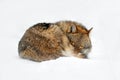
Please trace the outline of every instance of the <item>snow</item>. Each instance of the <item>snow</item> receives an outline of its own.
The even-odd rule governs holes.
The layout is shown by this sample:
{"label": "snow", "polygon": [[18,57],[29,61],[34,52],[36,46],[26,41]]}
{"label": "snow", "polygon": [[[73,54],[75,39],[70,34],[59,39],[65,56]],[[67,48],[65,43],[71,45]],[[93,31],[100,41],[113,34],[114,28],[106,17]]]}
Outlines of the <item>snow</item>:
{"label": "snow", "polygon": [[[0,80],[66,80],[116,80],[120,80],[120,75],[119,77],[120,71],[120,26],[120,9],[119,0],[0,0],[0,54]],[[80,22],[86,26],[89,30],[92,26],[93,28],[91,35],[91,38],[93,46],[92,52],[89,55],[89,59],[80,59],[72,57],[62,57],[55,60],[52,60],[39,63],[40,62],[35,62],[19,58],[17,49],[19,40],[20,40],[26,29],[35,24],[39,22],[55,22],[60,20],[71,20],[75,21]]]}

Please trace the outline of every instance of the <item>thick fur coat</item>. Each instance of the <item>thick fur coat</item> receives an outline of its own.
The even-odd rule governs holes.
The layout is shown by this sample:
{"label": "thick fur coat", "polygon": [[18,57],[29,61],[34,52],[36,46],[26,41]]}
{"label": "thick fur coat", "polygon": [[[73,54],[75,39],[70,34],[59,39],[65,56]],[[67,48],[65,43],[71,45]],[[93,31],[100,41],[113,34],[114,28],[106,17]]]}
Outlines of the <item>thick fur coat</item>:
{"label": "thick fur coat", "polygon": [[31,27],[27,30],[26,31],[23,36],[21,40],[19,41],[18,50],[20,57],[27,59],[33,60],[36,61],[44,61],[58,58],[64,56],[74,56],[80,58],[87,58],[87,56],[90,51],[92,47],[90,37],[89,39],[89,34],[92,28],[89,30],[88,30],[82,25],[76,22],[70,21],[58,21],[60,22],[52,23],[39,23]]}

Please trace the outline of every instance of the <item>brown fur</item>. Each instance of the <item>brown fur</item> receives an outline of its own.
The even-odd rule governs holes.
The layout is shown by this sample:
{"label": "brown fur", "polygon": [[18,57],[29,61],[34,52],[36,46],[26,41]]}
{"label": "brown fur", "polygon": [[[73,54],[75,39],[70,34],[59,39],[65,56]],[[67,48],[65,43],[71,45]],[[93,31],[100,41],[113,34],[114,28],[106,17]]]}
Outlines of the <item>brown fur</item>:
{"label": "brown fur", "polygon": [[19,53],[20,57],[33,60],[36,61],[44,61],[58,58],[62,56],[66,56],[67,54],[67,52],[64,53],[66,54],[63,54],[63,51],[69,51],[73,52],[69,55],[81,58],[83,58],[87,57],[87,53],[85,53],[85,50],[88,49],[90,50],[91,48],[91,42],[89,36],[89,30],[88,30],[82,25],[78,23],[70,21],[59,21],[61,22],[51,23],[40,23],[35,25],[31,27],[27,30],[22,38],[19,43],[18,48]]}

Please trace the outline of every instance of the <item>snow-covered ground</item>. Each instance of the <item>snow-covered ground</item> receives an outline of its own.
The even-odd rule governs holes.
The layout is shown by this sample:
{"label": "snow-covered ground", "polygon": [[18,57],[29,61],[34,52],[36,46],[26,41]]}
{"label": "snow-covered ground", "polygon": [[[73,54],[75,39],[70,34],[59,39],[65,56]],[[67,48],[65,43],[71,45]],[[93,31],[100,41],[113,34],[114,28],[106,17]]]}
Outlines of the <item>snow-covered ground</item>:
{"label": "snow-covered ground", "polygon": [[[120,21],[120,1],[118,0],[0,0],[0,80],[120,80]],[[83,23],[88,29],[92,27],[94,28],[91,34],[91,38],[93,46],[92,52],[89,54],[90,59],[81,59],[70,57],[64,58],[60,58],[56,60],[47,61],[39,63],[19,58],[17,50],[18,43],[20,39],[24,33],[26,29],[35,24],[39,22],[55,22],[60,20],[71,20]]]}

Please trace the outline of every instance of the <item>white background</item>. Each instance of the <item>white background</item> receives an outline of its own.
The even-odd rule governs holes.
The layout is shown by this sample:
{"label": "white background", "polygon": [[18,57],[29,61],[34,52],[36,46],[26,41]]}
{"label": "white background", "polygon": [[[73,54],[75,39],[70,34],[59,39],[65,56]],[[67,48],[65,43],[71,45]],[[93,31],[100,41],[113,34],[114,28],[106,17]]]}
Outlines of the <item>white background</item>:
{"label": "white background", "polygon": [[[118,0],[0,0],[0,80],[120,80],[120,21],[120,1]],[[81,59],[70,57],[64,58],[60,58],[56,60],[53,60],[40,63],[34,62],[28,60],[24,60],[18,57],[17,47],[20,39],[24,33],[26,29],[35,24],[39,22],[55,22],[60,20],[71,20],[79,22],[83,24],[89,29],[92,27],[94,28],[91,33],[91,38],[93,46],[92,52],[89,54],[90,59]]]}

